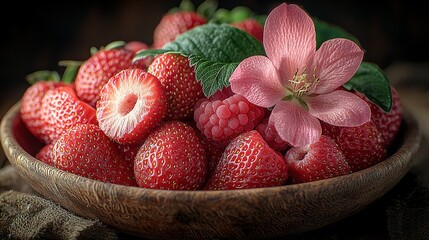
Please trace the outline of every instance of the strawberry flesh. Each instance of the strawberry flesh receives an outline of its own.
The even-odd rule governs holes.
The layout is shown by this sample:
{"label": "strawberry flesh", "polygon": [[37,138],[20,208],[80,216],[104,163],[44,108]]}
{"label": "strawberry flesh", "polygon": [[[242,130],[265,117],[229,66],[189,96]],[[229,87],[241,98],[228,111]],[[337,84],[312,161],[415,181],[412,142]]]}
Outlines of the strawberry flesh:
{"label": "strawberry flesh", "polygon": [[96,114],[100,128],[104,131],[107,136],[121,144],[141,144],[150,131],[163,119],[166,111],[166,98],[164,90],[159,81],[156,77],[140,69],[127,69],[120,72],[110,79],[100,92],[100,99],[97,103]]}

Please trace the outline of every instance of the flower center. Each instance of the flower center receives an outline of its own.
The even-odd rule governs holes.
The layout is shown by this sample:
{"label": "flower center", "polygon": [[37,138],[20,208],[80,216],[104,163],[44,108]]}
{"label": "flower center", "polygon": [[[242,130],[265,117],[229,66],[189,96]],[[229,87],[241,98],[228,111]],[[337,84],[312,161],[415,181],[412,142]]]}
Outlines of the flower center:
{"label": "flower center", "polygon": [[302,74],[298,74],[298,68],[295,72],[293,78],[289,80],[290,85],[291,83],[293,95],[298,98],[301,98],[304,94],[308,95],[309,93],[311,94],[315,89],[319,81],[319,79],[316,75],[316,66],[313,70],[312,78],[308,77],[308,75],[306,72],[306,68],[300,73]]}

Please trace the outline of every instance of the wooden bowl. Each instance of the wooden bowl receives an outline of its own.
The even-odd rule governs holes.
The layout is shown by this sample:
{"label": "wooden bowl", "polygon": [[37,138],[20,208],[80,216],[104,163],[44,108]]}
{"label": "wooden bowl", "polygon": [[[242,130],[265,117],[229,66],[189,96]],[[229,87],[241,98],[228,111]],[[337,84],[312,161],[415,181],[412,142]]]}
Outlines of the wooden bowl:
{"label": "wooden bowl", "polygon": [[20,139],[14,133],[24,127],[20,121],[19,110],[20,105],[18,101],[5,115],[1,123],[1,142],[7,157],[23,178],[39,193],[80,216],[99,220],[123,232],[147,238],[177,238],[190,239],[235,238],[256,239],[263,237],[276,237],[313,230],[337,221],[357,212],[383,195],[402,179],[412,165],[414,156],[419,149],[421,138],[418,124],[410,114],[405,115],[396,146],[389,157],[377,165],[355,173],[325,180],[301,184],[267,188],[223,191],[179,191],[146,189],[105,183],[85,178],[59,170],[37,160],[18,143],[29,145],[27,139]]}

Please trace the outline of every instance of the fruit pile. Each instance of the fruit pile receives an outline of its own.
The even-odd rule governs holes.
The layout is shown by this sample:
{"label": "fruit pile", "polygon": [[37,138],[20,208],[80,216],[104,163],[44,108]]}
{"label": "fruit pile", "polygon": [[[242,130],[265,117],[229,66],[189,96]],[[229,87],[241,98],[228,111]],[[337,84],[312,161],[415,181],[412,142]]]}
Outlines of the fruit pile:
{"label": "fruit pile", "polygon": [[[60,82],[57,74],[40,72],[30,75],[36,82],[27,89],[22,98],[20,112],[23,122],[31,133],[44,143],[44,147],[34,157],[57,168],[85,177],[105,182],[145,188],[183,190],[219,190],[268,187],[314,181],[352,173],[369,167],[385,159],[400,127],[402,112],[399,96],[376,64],[361,61],[363,54],[356,39],[343,30],[310,17],[296,5],[280,4],[265,18],[257,17],[245,8],[209,10],[209,2],[195,10],[181,10],[165,14],[154,31],[152,47],[138,41],[113,43],[92,52],[91,56],[82,63],[70,62]],[[307,49],[314,57],[305,57],[292,48]],[[279,54],[284,50],[292,60],[285,62]],[[296,45],[307,41],[294,41],[301,38],[308,39],[310,47]],[[331,76],[341,72],[341,83]],[[328,102],[324,94],[333,100]]]}

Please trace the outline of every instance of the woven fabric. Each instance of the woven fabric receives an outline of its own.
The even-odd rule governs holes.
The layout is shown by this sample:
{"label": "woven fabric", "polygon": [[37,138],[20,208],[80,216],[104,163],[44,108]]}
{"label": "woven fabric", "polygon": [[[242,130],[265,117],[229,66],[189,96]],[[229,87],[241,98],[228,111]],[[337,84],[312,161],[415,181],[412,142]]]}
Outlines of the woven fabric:
{"label": "woven fabric", "polygon": [[70,240],[79,239],[102,239],[111,240],[118,239],[116,232],[100,222],[100,221],[82,218],[64,209],[60,206],[50,201],[36,195],[32,189],[21,179],[12,166],[9,165],[0,170],[0,239],[19,239],[17,240],[42,239]]}

